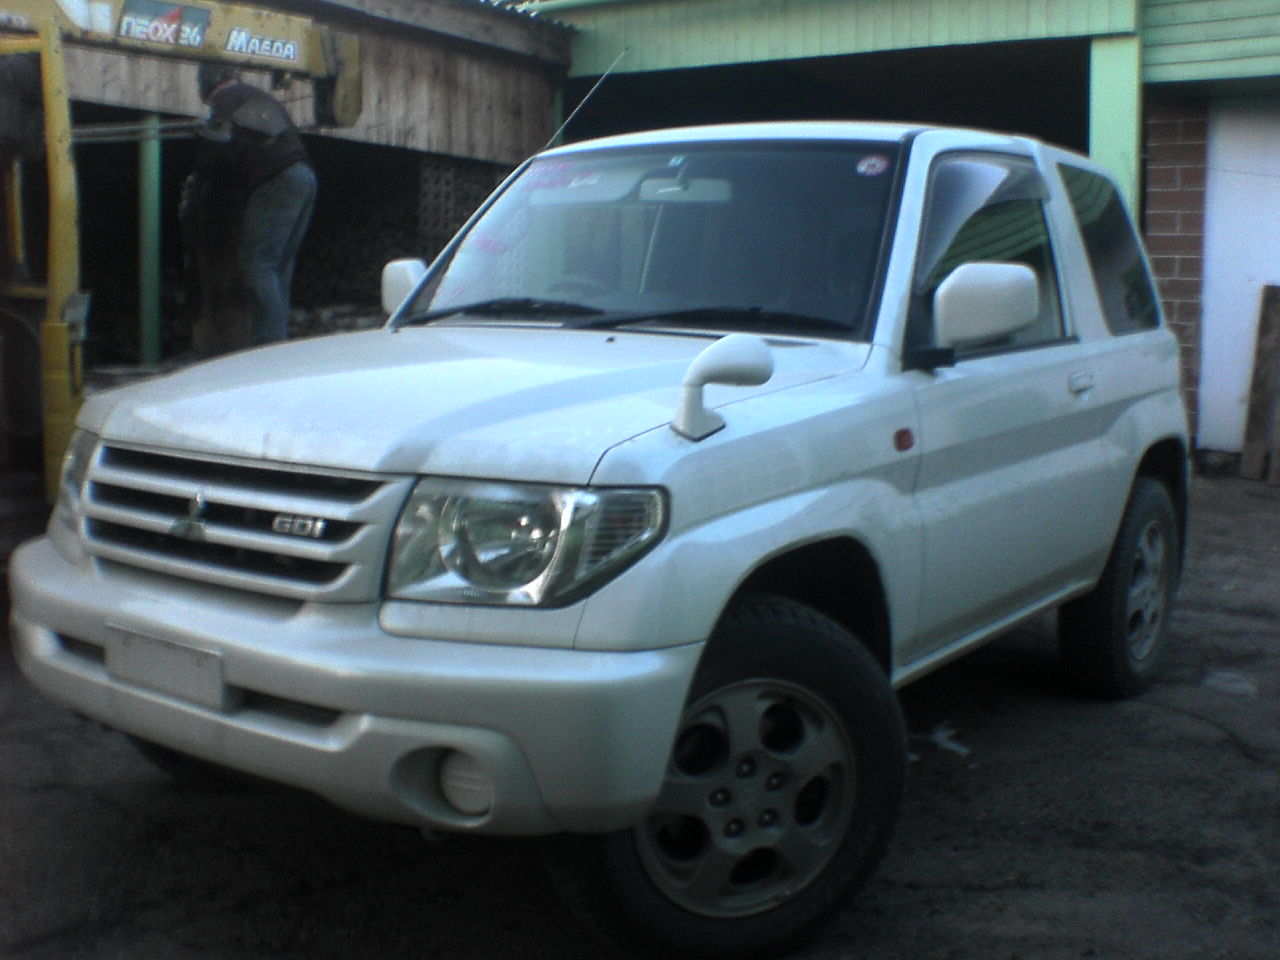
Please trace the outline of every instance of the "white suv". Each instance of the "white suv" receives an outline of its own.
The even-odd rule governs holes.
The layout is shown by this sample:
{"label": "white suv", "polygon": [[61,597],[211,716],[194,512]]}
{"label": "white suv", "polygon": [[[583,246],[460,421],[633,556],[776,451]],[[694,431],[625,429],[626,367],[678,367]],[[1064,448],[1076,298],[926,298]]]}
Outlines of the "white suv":
{"label": "white suv", "polygon": [[1087,690],[1114,697],[1142,689],[1160,664],[1185,531],[1188,441],[1175,339],[1163,324],[1142,249],[1113,181],[1089,159],[1022,138],[961,130],[842,122],[680,128],[551,149],[520,167],[431,265],[400,260],[384,271],[385,328],[244,352],[88,400],[80,415],[48,533],[11,561],[13,634],[22,670],[47,695],[138,738],[149,755],[177,771],[205,761],[300,786],[365,815],[443,830],[498,834],[574,834],[549,859],[568,889],[626,934],[675,950],[749,953],[792,945],[870,873],[885,849],[903,785],[906,737],[894,690],[1031,616],[1060,606],[1063,661]]}

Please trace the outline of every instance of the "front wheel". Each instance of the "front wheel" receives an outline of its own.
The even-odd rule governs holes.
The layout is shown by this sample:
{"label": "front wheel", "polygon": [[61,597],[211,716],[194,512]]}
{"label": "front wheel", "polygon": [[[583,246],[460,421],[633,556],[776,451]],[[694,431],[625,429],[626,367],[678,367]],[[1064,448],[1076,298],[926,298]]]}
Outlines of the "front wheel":
{"label": "front wheel", "polygon": [[553,873],[576,870],[576,900],[625,941],[641,940],[670,954],[758,955],[782,950],[809,933],[867,878],[883,855],[899,805],[905,770],[905,731],[898,705],[883,669],[847,631],[808,608],[781,598],[755,597],[730,610],[712,638],[688,698],[660,794],[647,818],[633,829],[601,838],[576,838],[578,856],[571,866],[553,853]]}
{"label": "front wheel", "polygon": [[1165,485],[1148,477],[1137,478],[1107,564],[1094,591],[1063,606],[1059,618],[1059,647],[1064,664],[1078,685],[1093,695],[1114,698],[1135,695],[1150,686],[1167,654],[1168,623],[1179,574],[1180,550],[1178,525],[1174,506]]}

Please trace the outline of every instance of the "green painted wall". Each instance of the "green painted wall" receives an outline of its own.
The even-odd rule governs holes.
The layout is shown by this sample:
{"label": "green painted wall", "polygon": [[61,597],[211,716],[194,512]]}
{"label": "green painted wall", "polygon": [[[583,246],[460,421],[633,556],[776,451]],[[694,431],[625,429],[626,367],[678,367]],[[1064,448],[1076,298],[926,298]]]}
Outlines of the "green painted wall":
{"label": "green painted wall", "polygon": [[1131,209],[1137,209],[1140,159],[1141,103],[1140,62],[1141,50],[1139,38],[1135,35],[1096,38],[1092,41],[1090,60],[1090,115],[1089,152],[1093,158],[1113,173]]}
{"label": "green painted wall", "polygon": [[534,0],[528,7],[580,28],[575,40],[571,76],[602,74],[624,48],[629,51],[618,68],[630,72],[984,42],[1142,33],[1142,80],[1153,83],[1280,76],[1280,0]]}
{"label": "green painted wall", "polygon": [[1150,83],[1237,79],[1280,75],[1280,0],[1142,0],[1143,80]]}
{"label": "green painted wall", "polygon": [[572,76],[598,75],[606,70],[624,48],[629,51],[617,69],[632,72],[960,44],[1133,33],[1137,26],[1137,0],[543,0],[529,7],[580,28],[573,45]]}

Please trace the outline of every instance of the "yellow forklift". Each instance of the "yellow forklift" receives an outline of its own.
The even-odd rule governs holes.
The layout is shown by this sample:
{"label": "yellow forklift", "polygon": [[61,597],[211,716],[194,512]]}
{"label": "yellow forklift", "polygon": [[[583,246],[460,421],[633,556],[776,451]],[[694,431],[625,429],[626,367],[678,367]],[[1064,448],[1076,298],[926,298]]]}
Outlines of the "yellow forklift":
{"label": "yellow forklift", "polygon": [[[0,423],[0,470],[24,456],[14,448],[39,443],[46,499],[54,498],[61,457],[82,399],[84,385],[82,352],[90,311],[90,293],[81,289],[79,219],[75,144],[107,139],[136,139],[140,145],[140,179],[150,163],[158,169],[160,138],[193,134],[197,121],[160,122],[155,116],[107,131],[101,123],[80,131],[72,127],[64,47],[70,45],[109,49],[118,53],[226,62],[272,73],[275,78],[301,77],[313,82],[316,127],[350,126],[358,119],[361,97],[358,39],[332,30],[306,17],[238,4],[157,0],[0,0],[0,81],[12,77],[0,91]],[[139,186],[140,249],[139,253],[142,359],[145,364],[157,362],[159,337],[159,176]],[[47,193],[47,207],[31,194]]]}

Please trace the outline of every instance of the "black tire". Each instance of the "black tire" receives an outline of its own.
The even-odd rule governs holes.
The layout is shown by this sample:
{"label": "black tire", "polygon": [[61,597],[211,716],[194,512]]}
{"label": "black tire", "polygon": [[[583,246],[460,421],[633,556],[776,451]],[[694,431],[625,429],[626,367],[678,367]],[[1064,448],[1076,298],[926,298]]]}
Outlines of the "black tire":
{"label": "black tire", "polygon": [[1076,684],[1086,693],[1105,698],[1122,698],[1142,692],[1154,681],[1167,655],[1169,616],[1180,573],[1180,532],[1173,503],[1165,485],[1149,477],[1137,478],[1106,567],[1094,591],[1063,606],[1059,615],[1059,647],[1063,664]]}
{"label": "black tire", "polygon": [[596,926],[624,945],[640,943],[671,955],[738,957],[775,954],[805,939],[863,883],[884,855],[900,803],[905,773],[906,737],[899,705],[883,669],[851,634],[811,609],[786,599],[760,596],[738,603],[719,624],[693,682],[661,795],[643,824],[605,837],[569,837],[551,844],[548,861],[559,888]]}

